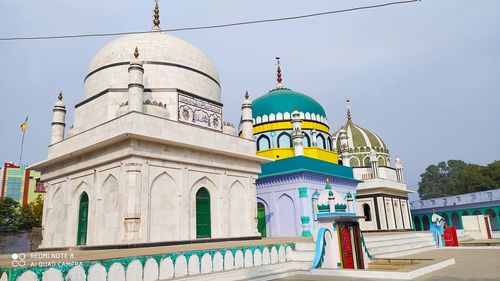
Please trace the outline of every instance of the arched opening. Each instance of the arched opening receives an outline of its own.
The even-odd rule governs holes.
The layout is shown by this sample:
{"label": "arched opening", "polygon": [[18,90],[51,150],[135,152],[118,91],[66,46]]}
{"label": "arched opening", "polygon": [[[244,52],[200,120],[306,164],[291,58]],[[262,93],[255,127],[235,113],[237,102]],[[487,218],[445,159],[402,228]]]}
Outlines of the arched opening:
{"label": "arched opening", "polygon": [[350,166],[352,167],[356,167],[360,166],[359,163],[359,162],[358,158],[354,157],[353,156],[350,160]]}
{"label": "arched opening", "polygon": [[258,137],[257,142],[257,151],[259,151],[266,150],[270,148],[270,139],[266,135],[262,135]]}
{"label": "arched opening", "polygon": [[197,191],[196,196],[196,238],[211,238],[211,221],[210,200],[210,196],[208,190],[203,187]]}
{"label": "arched opening", "polygon": [[264,204],[260,202],[257,203],[258,223],[257,228],[262,237],[267,237],[266,222],[266,212]]}
{"label": "arched opening", "polygon": [[322,134],[318,134],[316,139],[317,143],[317,147],[321,148],[326,149],[325,144],[325,139]]}
{"label": "arched opening", "polygon": [[331,151],[333,151],[333,145],[331,137],[328,137],[327,140],[327,149]]}
{"label": "arched opening", "polygon": [[386,166],[385,161],[382,157],[379,157],[378,160],[378,165],[381,166]]}
{"label": "arched opening", "polygon": [[499,225],[496,213],[491,209],[487,209],[489,210],[486,210],[485,215],[486,213],[489,217],[492,231],[498,231],[499,229]]}
{"label": "arched opening", "polygon": [[88,216],[89,200],[88,196],[86,192],[83,192],[80,197],[79,204],[78,222],[77,241],[77,245],[86,245],[87,237]]}
{"label": "arched opening", "polygon": [[481,215],[481,212],[478,210],[474,210],[473,213],[473,215]]}
{"label": "arched opening", "polygon": [[466,211],[465,210],[462,214],[462,216],[467,216],[470,214]]}
{"label": "arched opening", "polygon": [[278,222],[278,226],[279,236],[292,237],[297,235],[296,231],[295,212],[295,208],[293,199],[289,196],[285,194],[280,197],[277,202],[277,210],[278,216],[277,220]]}
{"label": "arched opening", "polygon": [[[180,239],[179,210],[178,197],[176,196],[177,192],[176,184],[173,178],[165,172],[155,178],[152,183],[150,191],[150,242],[156,242]],[[168,217],[170,219],[164,219]]]}
{"label": "arched opening", "polygon": [[460,216],[455,212],[454,211],[451,215],[451,221],[453,227],[454,225],[457,229],[461,229],[463,228],[461,223]]}
{"label": "arched opening", "polygon": [[443,214],[440,214],[443,218],[447,224],[448,225],[450,225],[451,222],[450,221],[449,216],[445,213],[441,213]]}
{"label": "arched opening", "polygon": [[310,147],[311,145],[311,143],[310,138],[308,134],[304,132],[303,143],[303,147]]}
{"label": "arched opening", "polygon": [[338,165],[343,165],[343,160],[339,159],[338,160]]}
{"label": "arched opening", "polygon": [[372,221],[371,214],[371,209],[369,205],[367,204],[363,204],[363,211],[365,219],[365,221]]}
{"label": "arched opening", "polygon": [[420,218],[417,216],[415,216],[414,219],[414,226],[416,231],[420,231],[422,230],[422,226]]}
{"label": "arched opening", "polygon": [[424,215],[422,218],[423,230],[430,230],[430,221],[428,217],[426,216],[428,215]]}
{"label": "arched opening", "polygon": [[288,133],[284,132],[282,132],[278,137],[278,147],[281,148],[289,148],[293,146],[291,137]]}
{"label": "arched opening", "polygon": [[364,158],[364,166],[368,167],[371,166],[369,157],[365,157],[367,158]]}

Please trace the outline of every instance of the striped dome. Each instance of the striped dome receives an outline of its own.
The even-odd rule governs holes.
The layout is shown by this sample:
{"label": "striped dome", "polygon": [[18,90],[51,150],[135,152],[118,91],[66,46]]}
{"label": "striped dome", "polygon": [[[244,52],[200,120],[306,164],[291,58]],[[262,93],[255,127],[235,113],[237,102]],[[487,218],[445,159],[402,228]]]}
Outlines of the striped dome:
{"label": "striped dome", "polygon": [[[390,166],[389,157],[389,151],[383,140],[378,135],[371,131],[355,124],[349,119],[346,124],[341,128],[346,132],[348,139],[347,138],[349,153],[352,156],[350,166],[353,167],[360,167],[370,165],[367,162],[371,151],[374,149],[378,157],[382,159],[379,164],[382,166]],[[340,140],[339,136],[341,129],[333,133],[336,139],[338,151],[340,148]]]}

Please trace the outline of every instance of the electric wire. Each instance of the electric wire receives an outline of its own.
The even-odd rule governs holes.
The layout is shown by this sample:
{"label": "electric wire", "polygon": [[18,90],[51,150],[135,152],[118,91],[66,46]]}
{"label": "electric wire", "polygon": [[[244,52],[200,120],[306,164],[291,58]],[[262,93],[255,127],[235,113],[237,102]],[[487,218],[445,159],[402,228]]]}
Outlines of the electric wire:
{"label": "electric wire", "polygon": [[[246,21],[223,24],[200,26],[175,28],[162,30],[159,32],[174,32],[211,29],[232,27],[239,26],[274,22],[294,20],[313,17],[356,11],[370,9],[385,7],[394,5],[407,4],[422,1],[420,0],[407,0],[405,1],[398,1],[366,6],[362,6],[344,9],[302,15],[258,20]],[[104,33],[83,34],[69,35],[44,36],[22,37],[10,37],[0,38],[0,41],[10,41],[33,40],[67,39],[95,37],[103,37],[124,35],[150,33],[157,32],[159,31],[138,31],[136,32],[126,32]]]}

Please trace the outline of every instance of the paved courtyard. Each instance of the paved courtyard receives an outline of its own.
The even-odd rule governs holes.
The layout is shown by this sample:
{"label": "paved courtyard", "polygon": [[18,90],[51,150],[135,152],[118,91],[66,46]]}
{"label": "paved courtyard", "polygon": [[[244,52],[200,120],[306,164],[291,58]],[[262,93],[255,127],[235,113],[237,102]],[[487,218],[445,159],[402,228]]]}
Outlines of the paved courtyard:
{"label": "paved courtyard", "polygon": [[[446,259],[455,258],[456,264],[449,266],[445,268],[425,275],[413,280],[422,281],[447,281],[462,280],[487,281],[500,280],[500,249],[451,249],[449,250],[435,250],[409,256],[413,258],[427,258]],[[339,277],[315,276],[311,275],[297,275],[292,277],[282,278],[277,280],[301,281],[324,280],[347,281],[379,281],[384,279],[379,279]]]}

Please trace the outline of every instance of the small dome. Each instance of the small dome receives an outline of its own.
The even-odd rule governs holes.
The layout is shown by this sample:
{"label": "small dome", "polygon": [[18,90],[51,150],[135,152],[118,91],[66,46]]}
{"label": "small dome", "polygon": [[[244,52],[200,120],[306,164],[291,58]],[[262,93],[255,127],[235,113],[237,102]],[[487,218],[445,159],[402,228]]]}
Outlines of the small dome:
{"label": "small dome", "polygon": [[381,138],[373,132],[367,129],[361,127],[349,121],[346,125],[336,132],[335,131],[334,135],[337,139],[337,145],[340,145],[338,137],[342,129],[345,131],[348,137],[349,148],[364,147],[370,147],[376,148],[387,149],[387,148]]}
{"label": "small dome", "polygon": [[381,166],[390,166],[389,157],[389,151],[382,139],[378,135],[371,131],[355,124],[349,119],[346,124],[340,129],[333,133],[337,143],[337,149],[340,149],[341,145],[339,135],[340,137],[341,132],[345,132],[348,138],[347,138],[349,153],[352,156],[350,166],[352,167],[369,166],[370,153],[375,152],[377,158],[382,159],[378,161]]}
{"label": "small dome", "polygon": [[127,88],[129,81],[128,71],[129,63],[134,57],[134,51],[137,46],[139,55],[138,59],[144,63],[144,88],[173,88],[180,89],[217,102],[221,101],[220,92],[219,77],[216,69],[208,57],[196,47],[181,39],[161,32],[151,32],[153,33],[134,34],[123,36],[105,45],[95,56],[89,64],[88,73],[85,79],[84,91],[85,99],[96,95],[109,88]]}
{"label": "small dome", "polygon": [[[279,113],[283,118],[281,119],[290,119],[293,112],[296,110],[300,111],[304,115],[303,119],[308,119],[318,121],[324,123],[326,122],[326,115],[322,106],[314,99],[304,94],[285,88],[277,88],[256,99],[253,103],[252,110],[253,108],[253,118],[257,119],[258,117],[263,118],[265,115],[269,121],[274,121],[269,118],[270,115],[277,116]],[[275,120],[280,120],[276,116]],[[283,116],[289,116],[286,118]]]}

